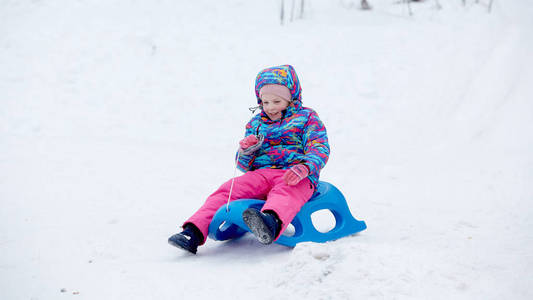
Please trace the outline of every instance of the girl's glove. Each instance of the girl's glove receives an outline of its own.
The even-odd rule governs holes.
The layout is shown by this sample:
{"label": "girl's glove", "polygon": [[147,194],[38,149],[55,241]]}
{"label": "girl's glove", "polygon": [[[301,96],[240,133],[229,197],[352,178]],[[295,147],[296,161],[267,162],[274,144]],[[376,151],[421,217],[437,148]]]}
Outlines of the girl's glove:
{"label": "girl's glove", "polygon": [[258,138],[254,135],[250,135],[248,136],[247,136],[239,142],[239,144],[242,150],[244,150],[258,143]]}
{"label": "girl's glove", "polygon": [[291,186],[298,184],[298,183],[309,175],[309,170],[307,166],[303,164],[298,164],[293,166],[284,173],[283,178],[286,183]]}
{"label": "girl's glove", "polygon": [[247,155],[251,155],[261,147],[264,140],[264,136],[261,134],[257,135],[259,136],[251,135],[250,135],[246,137],[239,142],[240,147],[239,152],[242,154]]}

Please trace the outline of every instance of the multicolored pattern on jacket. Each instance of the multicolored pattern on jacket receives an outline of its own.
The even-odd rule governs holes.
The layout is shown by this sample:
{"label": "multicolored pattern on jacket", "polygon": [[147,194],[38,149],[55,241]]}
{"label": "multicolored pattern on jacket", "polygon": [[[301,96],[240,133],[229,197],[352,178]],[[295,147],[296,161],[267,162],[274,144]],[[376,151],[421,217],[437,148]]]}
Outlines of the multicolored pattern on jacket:
{"label": "multicolored pattern on jacket", "polygon": [[309,167],[310,172],[309,179],[315,188],[318,183],[320,171],[328,161],[330,151],[326,129],[314,110],[302,106],[301,97],[301,87],[294,68],[290,64],[266,69],[260,72],[256,79],[255,90],[258,102],[260,105],[259,91],[264,84],[281,84],[287,86],[291,92],[293,100],[289,107],[284,111],[283,116],[280,120],[272,121],[263,111],[253,117],[246,125],[245,136],[263,134],[265,139],[261,147],[252,155],[240,155],[238,162],[238,168],[244,172],[251,170],[266,168],[272,168],[287,169],[294,165],[302,163]]}

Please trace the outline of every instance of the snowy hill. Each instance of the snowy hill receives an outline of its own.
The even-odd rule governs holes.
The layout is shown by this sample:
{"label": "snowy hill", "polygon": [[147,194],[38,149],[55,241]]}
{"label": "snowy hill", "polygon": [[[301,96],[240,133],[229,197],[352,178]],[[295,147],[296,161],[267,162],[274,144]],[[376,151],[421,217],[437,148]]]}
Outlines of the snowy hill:
{"label": "snowy hill", "polygon": [[[468,299],[533,299],[533,236],[530,231],[533,226],[533,86],[533,7],[526,1],[495,1],[489,14],[486,1],[426,1],[411,4],[411,17],[406,4],[391,0],[370,0],[372,11],[358,10],[358,1],[307,0],[303,18],[280,25],[278,1],[132,1],[23,1],[0,1],[0,299],[249,299]],[[169,246],[166,241],[215,188],[233,175],[235,148],[251,115],[247,108],[256,104],[252,86],[257,72],[264,67],[289,63],[295,67],[302,82],[304,104],[316,110],[327,127],[333,153],[320,178],[336,185],[344,194],[355,217],[367,221],[367,231],[327,244],[304,243],[292,249],[278,245],[262,246],[250,237],[228,242],[208,241],[194,257]],[[327,227],[332,220],[323,215],[316,225]]]}

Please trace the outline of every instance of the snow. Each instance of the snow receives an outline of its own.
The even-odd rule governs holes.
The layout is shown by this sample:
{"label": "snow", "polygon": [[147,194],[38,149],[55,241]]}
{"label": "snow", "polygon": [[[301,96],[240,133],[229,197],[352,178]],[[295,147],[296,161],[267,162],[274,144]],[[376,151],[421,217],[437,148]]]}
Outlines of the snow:
{"label": "snow", "polygon": [[[437,1],[411,3],[412,17],[404,4],[388,0],[372,0],[370,12],[357,9],[359,1],[306,1],[304,18],[280,26],[278,1],[241,0],[215,1],[44,1],[0,1],[0,299],[201,299],[249,299],[532,299],[533,271],[533,187],[533,56],[533,7],[526,1],[494,1],[491,13],[486,12],[489,1]],[[302,82],[304,104],[315,109],[327,127],[333,152],[321,178],[341,188],[355,217],[366,221],[368,229],[356,235],[323,244],[303,243],[292,249],[280,245],[262,246],[249,236],[231,242],[208,241],[194,257],[168,245],[166,240],[212,191],[233,174],[235,148],[251,115],[247,108],[255,105],[253,82],[260,68],[287,63],[294,65]],[[317,220],[317,226],[327,228],[331,220],[325,215]]]}

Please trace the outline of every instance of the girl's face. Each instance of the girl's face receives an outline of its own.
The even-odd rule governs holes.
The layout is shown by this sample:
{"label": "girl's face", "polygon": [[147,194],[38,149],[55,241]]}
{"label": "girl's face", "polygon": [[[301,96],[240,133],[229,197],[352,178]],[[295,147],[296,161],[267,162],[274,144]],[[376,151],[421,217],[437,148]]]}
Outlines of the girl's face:
{"label": "girl's face", "polygon": [[268,116],[272,120],[279,120],[282,116],[282,111],[286,109],[289,106],[290,102],[275,95],[266,94],[261,98],[263,110]]}

